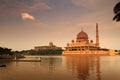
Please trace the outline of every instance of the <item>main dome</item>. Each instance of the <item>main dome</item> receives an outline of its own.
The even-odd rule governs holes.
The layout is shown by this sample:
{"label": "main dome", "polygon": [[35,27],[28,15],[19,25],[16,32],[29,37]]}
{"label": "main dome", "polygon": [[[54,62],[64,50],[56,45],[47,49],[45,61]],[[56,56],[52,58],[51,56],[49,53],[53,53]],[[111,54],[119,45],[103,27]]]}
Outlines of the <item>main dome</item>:
{"label": "main dome", "polygon": [[88,39],[88,36],[86,32],[82,31],[77,34],[77,39]]}

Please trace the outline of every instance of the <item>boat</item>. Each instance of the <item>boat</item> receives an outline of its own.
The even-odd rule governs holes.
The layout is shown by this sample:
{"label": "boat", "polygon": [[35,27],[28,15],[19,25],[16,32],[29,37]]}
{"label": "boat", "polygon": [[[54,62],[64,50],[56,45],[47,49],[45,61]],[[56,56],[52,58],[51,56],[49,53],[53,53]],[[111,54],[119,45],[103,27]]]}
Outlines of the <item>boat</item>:
{"label": "boat", "polygon": [[6,67],[6,65],[2,64],[4,65],[0,65],[0,67]]}

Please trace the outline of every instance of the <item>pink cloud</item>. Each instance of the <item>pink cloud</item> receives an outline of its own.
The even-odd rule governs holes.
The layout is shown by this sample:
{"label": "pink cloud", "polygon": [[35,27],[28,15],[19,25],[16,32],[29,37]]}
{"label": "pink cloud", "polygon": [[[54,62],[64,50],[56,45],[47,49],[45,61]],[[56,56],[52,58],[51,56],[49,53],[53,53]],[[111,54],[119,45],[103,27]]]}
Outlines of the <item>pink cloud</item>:
{"label": "pink cloud", "polygon": [[25,20],[35,20],[35,17],[31,15],[28,13],[21,13],[22,19]]}

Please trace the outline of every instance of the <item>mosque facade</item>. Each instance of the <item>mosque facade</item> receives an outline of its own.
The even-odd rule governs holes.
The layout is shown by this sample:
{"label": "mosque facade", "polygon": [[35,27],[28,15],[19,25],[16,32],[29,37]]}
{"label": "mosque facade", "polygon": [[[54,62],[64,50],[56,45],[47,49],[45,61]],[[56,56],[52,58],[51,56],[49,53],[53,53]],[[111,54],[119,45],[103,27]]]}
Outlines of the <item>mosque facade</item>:
{"label": "mosque facade", "polygon": [[78,33],[76,39],[76,41],[72,40],[70,41],[72,42],[66,44],[68,45],[66,46],[64,51],[63,51],[62,55],[115,55],[115,51],[111,49],[107,49],[101,48],[99,44],[100,44],[99,41],[99,34],[98,25],[96,22],[96,43],[93,42],[93,40],[89,40],[88,34],[82,30],[80,30],[82,31]]}

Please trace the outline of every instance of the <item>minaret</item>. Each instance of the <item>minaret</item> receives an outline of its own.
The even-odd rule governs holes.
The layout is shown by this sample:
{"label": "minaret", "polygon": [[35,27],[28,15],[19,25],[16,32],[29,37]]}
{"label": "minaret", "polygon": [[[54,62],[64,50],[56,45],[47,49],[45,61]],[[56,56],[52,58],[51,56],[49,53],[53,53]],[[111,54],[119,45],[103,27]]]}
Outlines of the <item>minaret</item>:
{"label": "minaret", "polygon": [[99,36],[98,27],[98,23],[96,23],[96,46],[99,47]]}

